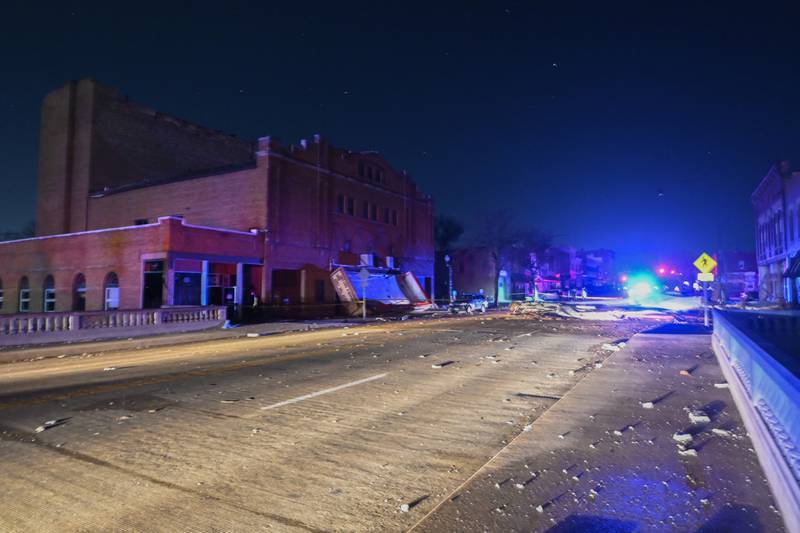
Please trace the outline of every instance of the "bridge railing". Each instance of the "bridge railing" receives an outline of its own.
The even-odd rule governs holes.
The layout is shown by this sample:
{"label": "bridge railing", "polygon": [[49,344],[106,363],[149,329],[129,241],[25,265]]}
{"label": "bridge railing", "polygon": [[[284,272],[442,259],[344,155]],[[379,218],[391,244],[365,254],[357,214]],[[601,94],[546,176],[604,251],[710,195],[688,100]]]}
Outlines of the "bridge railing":
{"label": "bridge railing", "polygon": [[8,315],[0,315],[0,336],[19,335],[45,335],[49,333],[96,329],[131,327],[143,327],[174,323],[223,322],[226,318],[227,309],[223,306],[209,306],[207,307],[183,307],[152,309],[75,312],[31,313]]}
{"label": "bridge railing", "polygon": [[778,351],[769,341],[769,334],[795,335],[800,324],[797,317],[779,314],[772,315],[714,310],[714,331],[712,339],[714,349],[733,396],[766,474],[789,531],[800,532],[800,379],[796,373],[796,362],[790,354]]}

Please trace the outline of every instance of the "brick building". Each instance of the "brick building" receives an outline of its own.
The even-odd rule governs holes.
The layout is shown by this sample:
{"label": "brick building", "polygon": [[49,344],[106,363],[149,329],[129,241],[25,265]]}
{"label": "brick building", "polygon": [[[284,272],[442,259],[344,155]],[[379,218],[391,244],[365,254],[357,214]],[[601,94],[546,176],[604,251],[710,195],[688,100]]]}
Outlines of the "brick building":
{"label": "brick building", "polygon": [[[37,238],[0,243],[0,312],[95,309],[116,305],[129,308],[241,301],[253,291],[261,301],[293,304],[332,303],[336,300],[328,277],[335,264],[368,264],[412,271],[430,296],[433,285],[433,203],[404,172],[397,171],[377,152],[354,152],[332,146],[321,136],[286,147],[270,136],[251,142],[179,120],[139,105],[89,78],[69,83],[45,96],[42,108],[36,226]],[[109,274],[115,274],[119,290],[107,291]],[[85,288],[85,299],[75,296],[81,283]]]}
{"label": "brick building", "polygon": [[758,267],[759,299],[772,302],[797,304],[800,290],[800,172],[792,171],[788,162],[782,162],[771,167],[751,196],[756,218],[756,252]]}

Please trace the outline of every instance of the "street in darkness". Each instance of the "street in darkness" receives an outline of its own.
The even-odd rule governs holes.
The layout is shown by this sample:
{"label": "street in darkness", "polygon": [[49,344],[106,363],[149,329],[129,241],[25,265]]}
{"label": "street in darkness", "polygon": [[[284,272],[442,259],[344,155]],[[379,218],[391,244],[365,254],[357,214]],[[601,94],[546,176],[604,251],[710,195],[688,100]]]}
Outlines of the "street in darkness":
{"label": "street in darkness", "polygon": [[[654,531],[671,523],[701,525],[723,507],[730,477],[754,476],[750,482],[762,489],[736,494],[758,503],[768,495],[753,457],[736,472],[703,472],[704,461],[689,467],[715,489],[708,505],[703,490],[684,488],[683,472],[664,421],[645,420],[637,400],[632,414],[602,411],[602,404],[625,387],[603,380],[591,397],[579,398],[557,428],[546,416],[584,382],[610,372],[603,361],[622,352],[603,350],[659,323],[648,321],[601,322],[533,319],[494,314],[485,316],[388,323],[273,336],[181,344],[169,347],[81,354],[0,365],[0,467],[4,511],[0,516],[0,529],[8,531],[207,530],[210,524],[221,530],[330,531],[405,530],[415,525],[418,531],[474,530],[489,527],[518,530],[548,528],[556,506],[566,515],[600,506],[611,490],[618,501],[639,497],[643,480],[604,481],[610,473],[591,469],[607,462],[602,448],[617,437],[604,435],[589,449],[594,437],[579,436],[590,415],[600,418],[605,429],[626,431],[615,453],[668,454],[663,471],[650,481],[658,491],[661,477],[682,493],[669,508],[656,506],[650,512]],[[667,400],[676,412],[698,400],[688,383]],[[513,459],[523,463],[507,475],[494,471]],[[560,477],[567,478],[568,493],[553,501]],[[564,456],[566,444],[581,446],[581,455]],[[727,405],[726,416],[740,435],[735,413]],[[623,516],[628,512],[621,506],[603,512]],[[552,506],[546,516],[536,511],[538,505]],[[526,439],[533,448],[516,451]],[[780,528],[778,517],[763,517]],[[706,448],[700,458],[717,457]],[[631,445],[633,431],[641,442]],[[554,446],[553,456],[542,450]]]}

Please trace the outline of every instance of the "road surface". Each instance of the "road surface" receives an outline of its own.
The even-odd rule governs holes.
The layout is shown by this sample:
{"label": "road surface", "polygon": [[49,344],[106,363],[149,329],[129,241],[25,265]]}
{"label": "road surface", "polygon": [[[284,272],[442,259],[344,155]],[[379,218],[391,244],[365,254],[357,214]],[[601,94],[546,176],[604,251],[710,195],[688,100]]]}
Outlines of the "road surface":
{"label": "road surface", "polygon": [[[599,371],[597,366],[611,354],[601,345],[627,337],[651,324],[640,321],[602,322],[546,320],[490,315],[401,322],[264,337],[215,340],[172,346],[112,351],[87,350],[80,355],[0,365],[0,531],[402,531],[416,525],[419,531],[451,531],[469,517],[451,517],[452,508],[426,516],[468,481],[483,482],[476,474],[495,467],[491,460],[537,430],[530,431],[567,393]],[[481,511],[468,516],[492,528],[491,508]],[[555,417],[569,425],[570,412]]]}

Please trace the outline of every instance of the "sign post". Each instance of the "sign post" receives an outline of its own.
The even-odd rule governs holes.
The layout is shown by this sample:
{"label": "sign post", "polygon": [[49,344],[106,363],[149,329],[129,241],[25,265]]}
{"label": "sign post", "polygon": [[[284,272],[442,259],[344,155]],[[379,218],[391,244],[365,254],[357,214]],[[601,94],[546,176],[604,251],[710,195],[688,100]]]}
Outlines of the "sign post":
{"label": "sign post", "polygon": [[359,272],[359,277],[361,281],[362,287],[362,318],[366,320],[366,295],[367,283],[370,276],[369,272],[366,268],[362,268]]}
{"label": "sign post", "polygon": [[708,284],[708,283],[714,280],[714,276],[712,272],[717,266],[717,262],[708,254],[704,252],[695,260],[694,265],[699,271],[697,278],[702,284],[703,295],[702,298],[702,303],[704,311],[704,322],[705,328],[709,326]]}

